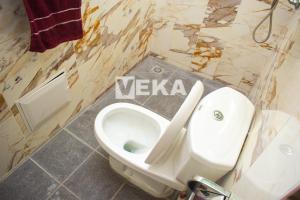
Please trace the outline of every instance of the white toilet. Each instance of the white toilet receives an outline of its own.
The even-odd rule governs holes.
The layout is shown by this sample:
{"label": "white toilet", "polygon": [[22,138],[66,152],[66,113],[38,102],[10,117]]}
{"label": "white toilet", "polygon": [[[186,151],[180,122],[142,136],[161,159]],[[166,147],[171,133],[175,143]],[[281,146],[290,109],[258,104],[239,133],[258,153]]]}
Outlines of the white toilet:
{"label": "white toilet", "polygon": [[[216,90],[205,97],[200,101],[203,91],[203,85],[199,80],[194,86],[183,104],[172,120],[170,121],[159,115],[140,106],[127,103],[116,103],[108,106],[101,110],[97,116],[95,122],[95,133],[97,140],[110,156],[109,159],[111,167],[117,172],[145,191],[157,197],[166,197],[170,195],[174,189],[181,191],[185,189],[187,181],[192,179],[196,176],[201,176],[211,180],[216,181],[232,169],[235,165],[247,134],[251,123],[254,112],[254,106],[244,95],[230,88],[226,87]],[[183,127],[191,116],[187,130]]]}

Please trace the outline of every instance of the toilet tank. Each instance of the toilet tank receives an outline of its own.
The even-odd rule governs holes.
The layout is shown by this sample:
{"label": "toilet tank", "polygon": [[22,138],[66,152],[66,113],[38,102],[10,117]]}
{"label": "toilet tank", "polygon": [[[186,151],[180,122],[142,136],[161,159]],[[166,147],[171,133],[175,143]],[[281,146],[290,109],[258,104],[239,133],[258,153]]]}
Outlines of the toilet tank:
{"label": "toilet tank", "polygon": [[254,114],[254,106],[247,97],[235,90],[227,87],[224,87],[211,93],[201,100],[194,111],[192,116],[185,136],[181,144],[180,152],[175,163],[175,167],[174,171],[177,179],[184,183],[198,175],[209,179],[215,181],[219,179],[232,169],[234,168],[246,137]]}

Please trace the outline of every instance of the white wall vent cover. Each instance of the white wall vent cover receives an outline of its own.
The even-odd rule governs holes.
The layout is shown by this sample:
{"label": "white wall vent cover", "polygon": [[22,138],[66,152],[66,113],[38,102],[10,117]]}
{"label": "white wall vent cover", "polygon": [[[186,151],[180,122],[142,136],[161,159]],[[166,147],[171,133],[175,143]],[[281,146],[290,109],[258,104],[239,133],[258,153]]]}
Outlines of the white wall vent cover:
{"label": "white wall vent cover", "polygon": [[28,128],[32,131],[36,130],[44,121],[50,117],[64,106],[70,101],[70,97],[66,75],[66,73],[62,72],[47,81],[43,83],[37,88],[28,93],[18,100],[17,100],[16,104]]}

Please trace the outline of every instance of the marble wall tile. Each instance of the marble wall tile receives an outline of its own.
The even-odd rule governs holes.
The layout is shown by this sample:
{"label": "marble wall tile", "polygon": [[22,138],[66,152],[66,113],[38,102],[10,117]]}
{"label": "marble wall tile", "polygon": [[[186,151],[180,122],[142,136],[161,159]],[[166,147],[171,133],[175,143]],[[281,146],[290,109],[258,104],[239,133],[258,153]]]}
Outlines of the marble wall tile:
{"label": "marble wall tile", "polygon": [[207,12],[206,10],[207,15],[204,20],[205,27],[225,27],[231,24],[235,19],[235,17],[237,13],[237,9],[241,2],[241,0],[228,0],[220,2],[221,1],[215,0],[209,0],[207,8]]}
{"label": "marble wall tile", "polygon": [[[233,192],[238,199],[246,199],[244,200],[257,199],[263,200],[272,199],[282,199],[299,184],[300,173],[299,169],[300,165],[299,161],[300,147],[299,139],[300,135],[300,122],[298,119],[287,114],[281,117],[288,118],[283,126],[271,125],[269,128],[278,132],[277,136],[273,140],[265,149],[256,161],[233,187]],[[275,111],[270,111],[274,113]]]}
{"label": "marble wall tile", "polygon": [[[270,61],[277,51],[283,39],[287,33],[288,27],[286,22],[292,18],[294,14],[292,7],[285,1],[280,2],[274,16],[274,21],[273,32],[269,41],[263,44],[256,44],[252,39],[252,30],[265,15],[267,11],[265,10],[271,5],[262,1],[246,1],[234,0],[218,1],[212,0],[199,3],[183,1],[168,1],[166,0],[156,4],[156,8],[161,14],[156,14],[157,23],[152,44],[151,51],[162,56],[169,62],[176,64],[180,67],[211,79],[217,79],[235,87],[246,94],[250,94],[254,86],[266,68],[270,68]],[[268,26],[263,26],[258,32],[258,39],[267,34]],[[193,17],[187,18],[185,13],[195,13]],[[195,29],[186,29],[186,27],[191,27],[192,24]],[[184,30],[183,34],[176,33],[180,30]],[[172,38],[171,41],[163,42],[168,38]],[[198,40],[194,38],[198,36]]]}
{"label": "marble wall tile", "polygon": [[164,57],[167,62],[171,63],[184,68],[192,72],[191,64],[193,55],[201,25],[201,23],[205,16],[205,12],[207,5],[208,1],[195,1],[173,0],[166,0],[164,1],[155,1],[156,14],[154,18],[154,27],[153,40],[151,44],[151,51]]}
{"label": "marble wall tile", "polygon": [[[260,45],[253,42],[251,34],[256,24],[262,19],[270,5],[268,1],[227,0],[223,1],[211,0],[150,0],[146,1],[120,0],[103,1],[95,0],[83,0],[82,11],[84,26],[84,37],[77,41],[62,44],[57,47],[42,54],[29,52],[28,49],[30,33],[26,17],[21,0],[12,1],[6,0],[0,2],[0,17],[7,19],[0,22],[0,148],[0,176],[6,173],[25,157],[34,151],[42,144],[50,138],[79,112],[94,101],[109,87],[113,84],[115,77],[124,74],[149,53],[163,59],[168,62],[200,76],[221,81],[239,90],[250,97],[252,101],[256,103],[258,111],[239,159],[235,169],[220,181],[227,189],[231,188],[248,173],[247,172],[263,154],[265,150],[277,138],[278,121],[284,121],[275,114],[270,116],[258,110],[265,108],[270,108],[283,111],[300,119],[299,108],[298,82],[299,72],[297,66],[300,61],[297,53],[300,49],[300,41],[295,27],[298,23],[299,16],[285,0],[281,0],[274,16],[273,32],[269,41]],[[61,70],[66,70],[72,99],[70,103],[33,133],[28,131],[15,105],[15,101]],[[258,33],[259,39],[266,34],[268,28],[265,24]]]}
{"label": "marble wall tile", "polygon": [[300,31],[299,27],[296,33],[296,38],[293,39],[291,43],[290,49],[287,54],[286,51],[283,55],[284,60],[280,60],[280,64],[274,69],[270,83],[266,89],[266,94],[264,99],[264,103],[266,107],[276,110],[280,110],[290,114],[294,116],[300,120],[300,114],[299,103],[300,99],[299,92],[299,82],[300,84],[299,78],[300,72],[299,68],[300,60],[299,52],[300,48],[300,36],[299,38]]}
{"label": "marble wall tile", "polygon": [[[149,53],[151,36],[153,29],[152,17],[153,13],[153,6],[151,1],[115,0],[110,1],[88,0],[83,1],[82,10],[82,15],[84,30],[84,35],[82,39],[76,41],[64,43],[53,49],[49,50],[42,54],[28,51],[29,39],[30,32],[22,1],[19,0],[12,2],[6,0],[1,2],[0,16],[8,20],[0,22],[0,42],[1,48],[0,53],[1,57],[0,70],[0,115],[1,119],[0,123],[1,163],[0,177],[14,166],[23,158],[29,155],[50,138],[79,112],[98,98],[100,94],[113,84],[115,77],[124,74]],[[52,117],[37,130],[33,132],[28,131],[15,105],[15,101],[35,88],[61,70],[66,71],[71,95],[71,102]]]}
{"label": "marble wall tile", "polygon": [[[29,41],[28,39],[30,35],[28,30],[29,28],[26,17],[25,11],[21,0],[17,0],[15,1],[1,1],[0,19],[6,19],[1,21],[0,26],[0,42],[1,46],[0,53],[0,80],[3,81],[6,75],[10,70],[10,66],[13,64],[26,52],[29,45]],[[10,54],[6,53],[10,51]],[[5,87],[9,87],[8,85]]]}
{"label": "marble wall tile", "polygon": [[[228,188],[238,188],[242,190],[240,186],[247,182],[250,176],[255,179],[256,184],[260,185],[261,178],[258,175],[253,177],[252,170],[265,170],[255,167],[258,160],[264,160],[260,162],[265,162],[266,157],[262,158],[261,159],[268,147],[278,140],[280,131],[285,128],[288,121],[292,118],[295,123],[299,123],[299,107],[297,104],[300,100],[298,93],[300,81],[299,80],[299,69],[295,66],[299,66],[300,60],[297,59],[299,50],[300,41],[299,32],[300,28],[299,23],[299,16],[296,16],[289,25],[288,37],[282,44],[274,58],[271,67],[264,72],[259,79],[261,85],[260,89],[255,88],[257,93],[253,96],[257,96],[257,110],[258,114],[255,118],[252,129],[250,131],[236,167],[227,177],[222,180],[222,184]],[[281,181],[275,178],[277,174],[273,174],[269,181],[273,180],[274,186]],[[266,189],[266,191],[261,191],[257,193],[265,198],[266,192],[270,189]],[[289,167],[293,167],[294,164],[290,163]],[[262,109],[267,109],[262,112],[260,110]],[[287,135],[284,139],[289,139]],[[279,141],[285,142],[281,138]],[[239,182],[242,178],[243,182]],[[241,191],[240,195],[244,193]],[[249,197],[255,198],[250,195]]]}
{"label": "marble wall tile", "polygon": [[[179,10],[186,4],[186,12],[189,12],[189,4],[185,1],[160,1],[156,8],[157,10],[166,12],[159,12],[156,16],[157,22],[155,26],[151,51],[169,62],[187,70],[206,77],[219,80],[226,83],[239,90],[250,97],[257,105],[258,113],[245,145],[235,169],[220,181],[226,188],[230,189],[251,167],[277,135],[275,124],[280,125],[280,123],[276,122],[277,114],[272,114],[270,117],[265,114],[259,114],[259,110],[267,106],[261,106],[266,99],[272,99],[271,103],[268,107],[277,110],[281,110],[285,107],[284,111],[286,111],[290,114],[298,115],[296,102],[298,99],[287,101],[286,96],[296,95],[297,79],[291,77],[297,77],[298,71],[290,62],[298,62],[293,59],[286,61],[291,67],[282,69],[280,80],[282,88],[280,90],[284,95],[280,97],[278,90],[277,82],[279,79],[273,71],[277,66],[274,60],[278,60],[277,63],[283,63],[287,58],[283,56],[288,50],[288,41],[294,31],[295,21],[298,17],[287,1],[280,1],[277,9],[274,14],[273,31],[271,37],[266,43],[260,44],[256,44],[252,39],[252,31],[259,22],[265,15],[270,2],[260,1],[215,1],[211,0],[204,3],[204,7],[197,7],[206,14],[200,16],[197,21],[193,21],[194,27],[198,27],[192,32],[186,30],[182,33],[177,33],[190,23]],[[267,32],[268,27],[265,24],[257,33],[258,38],[262,38]],[[265,98],[263,94],[263,90],[269,90],[270,97]],[[291,85],[295,86],[295,90],[290,91],[287,85]],[[189,37],[193,36],[191,41],[184,33],[189,33]],[[272,77],[269,85],[268,83],[268,76]],[[294,72],[289,75],[286,72]],[[279,97],[282,100],[278,103]],[[178,11],[175,16],[174,11]],[[257,88],[258,84],[262,88]],[[194,39],[196,34],[197,40]],[[286,107],[289,105],[290,110]]]}
{"label": "marble wall tile", "polygon": [[1,162],[0,167],[0,174],[2,175],[6,173],[14,166],[22,160],[20,159],[24,158],[24,156],[23,151],[25,147],[25,143],[24,136],[21,131],[15,119],[12,114],[7,118],[5,119],[0,122],[0,158]]}
{"label": "marble wall tile", "polygon": [[11,113],[9,109],[5,99],[4,98],[2,94],[0,94],[0,121],[2,121],[9,117],[10,115],[11,117]]}
{"label": "marble wall tile", "polygon": [[[236,0],[216,1],[212,0],[203,2],[202,6],[198,4],[199,12],[205,13],[197,18],[186,19],[182,9],[185,5],[186,12],[195,9],[189,7],[189,1],[170,1],[166,0],[156,4],[157,14],[151,51],[165,60],[182,68],[207,78],[219,80],[247,95],[257,105],[257,113],[236,167],[219,182],[229,190],[241,179],[277,136],[277,126],[283,125],[277,121],[286,121],[277,115],[281,110],[299,118],[299,113],[296,103],[299,99],[296,91],[297,85],[298,69],[296,69],[297,58],[288,59],[286,55],[290,50],[295,41],[290,41],[296,35],[295,31],[299,15],[287,1],[280,1],[273,18],[273,31],[269,40],[262,44],[255,43],[252,38],[252,32],[261,19],[267,14],[267,10],[270,6],[270,1],[240,1]],[[263,38],[269,29],[265,23],[256,34],[259,39]],[[265,115],[259,110],[268,108],[276,110],[271,114]],[[196,29],[192,30],[182,29],[189,26],[191,21]],[[290,66],[284,68],[280,67],[283,63]],[[292,100],[287,100],[287,96],[293,96]],[[186,32],[179,33],[180,28]],[[197,35],[198,39],[194,40]]]}

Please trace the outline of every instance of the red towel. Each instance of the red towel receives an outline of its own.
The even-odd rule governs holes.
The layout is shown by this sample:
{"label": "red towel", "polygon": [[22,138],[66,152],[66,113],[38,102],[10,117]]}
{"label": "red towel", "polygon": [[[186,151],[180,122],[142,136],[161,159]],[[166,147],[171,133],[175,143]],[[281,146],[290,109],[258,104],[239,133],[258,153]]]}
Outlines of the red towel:
{"label": "red towel", "polygon": [[53,48],[59,44],[63,42],[80,39],[83,35],[81,15],[81,0],[23,0],[29,20],[30,24],[31,32],[31,38],[30,51],[39,52],[43,52],[48,49]]}

